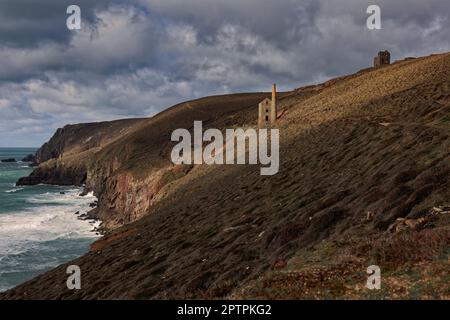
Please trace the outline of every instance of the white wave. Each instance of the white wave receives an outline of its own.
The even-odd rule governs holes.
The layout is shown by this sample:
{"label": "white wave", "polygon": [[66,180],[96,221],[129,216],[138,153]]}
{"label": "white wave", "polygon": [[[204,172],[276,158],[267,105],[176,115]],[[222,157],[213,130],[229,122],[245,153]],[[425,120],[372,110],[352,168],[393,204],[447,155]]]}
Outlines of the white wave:
{"label": "white wave", "polygon": [[87,197],[88,198],[97,198],[94,196],[94,192],[92,191],[90,192],[89,192],[84,196],[83,197],[83,198]]}
{"label": "white wave", "polygon": [[13,189],[4,191],[7,193],[14,193],[25,189],[23,188],[15,188]]}
{"label": "white wave", "polygon": [[91,193],[85,196],[80,196],[80,189],[72,189],[64,191],[64,194],[61,194],[59,190],[55,190],[54,192],[48,192],[41,194],[37,195],[26,200],[26,202],[34,204],[56,204],[73,203],[74,201],[83,203],[88,204],[96,200],[96,197]]}
{"label": "white wave", "polygon": [[[30,208],[25,211],[9,213],[0,215],[0,258],[5,256],[19,253],[35,249],[41,244],[49,241],[61,239],[83,239],[90,238],[94,239],[98,237],[93,230],[101,224],[96,221],[93,225],[88,221],[79,220],[75,212],[86,212],[90,210],[89,204],[96,199],[94,196],[78,197],[79,190],[73,190],[63,195],[52,193],[36,196],[37,200],[42,200],[42,205],[35,208]],[[59,203],[57,206],[52,203]]]}

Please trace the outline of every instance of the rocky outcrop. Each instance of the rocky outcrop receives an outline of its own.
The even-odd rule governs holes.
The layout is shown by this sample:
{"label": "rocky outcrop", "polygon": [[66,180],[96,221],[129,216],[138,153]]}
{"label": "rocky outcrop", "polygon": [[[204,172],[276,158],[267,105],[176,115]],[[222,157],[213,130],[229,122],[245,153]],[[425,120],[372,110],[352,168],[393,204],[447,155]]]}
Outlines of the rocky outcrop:
{"label": "rocky outcrop", "polygon": [[4,163],[14,163],[17,161],[13,158],[9,158],[7,159],[2,159],[1,162]]}
{"label": "rocky outcrop", "polygon": [[34,170],[31,175],[26,177],[20,178],[16,184],[17,186],[36,185],[40,184],[63,185],[69,185],[82,186],[86,181],[87,172],[86,168],[81,167],[79,168],[66,168],[62,166],[57,167],[40,167]]}
{"label": "rocky outcrop", "polygon": [[[103,221],[102,230],[111,230],[124,225],[138,220],[148,213],[149,209],[159,200],[159,193],[164,187],[188,174],[192,166],[176,166],[168,165],[168,166],[152,172],[145,177],[137,177],[129,172],[121,172],[113,175],[107,178],[102,190],[97,192],[99,200],[99,206],[95,216]],[[88,181],[88,187],[93,181]],[[99,187],[92,187],[94,190]]]}
{"label": "rocky outcrop", "polygon": [[30,154],[26,156],[20,161],[25,162],[36,163],[36,156],[32,154]]}
{"label": "rocky outcrop", "polygon": [[450,215],[450,206],[443,206],[441,207],[433,207],[425,216],[418,218],[399,218],[389,227],[387,231],[393,233],[398,233],[407,230],[412,230],[417,231],[427,226],[431,226],[433,221],[440,215]]}

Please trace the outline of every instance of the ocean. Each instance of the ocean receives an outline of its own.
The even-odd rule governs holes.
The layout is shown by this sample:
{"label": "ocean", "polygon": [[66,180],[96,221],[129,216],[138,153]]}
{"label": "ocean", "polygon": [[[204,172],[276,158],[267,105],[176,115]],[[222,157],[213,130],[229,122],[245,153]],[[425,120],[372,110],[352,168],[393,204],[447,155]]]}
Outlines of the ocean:
{"label": "ocean", "polygon": [[79,196],[81,189],[76,187],[39,185],[35,186],[18,187],[14,184],[20,177],[29,175],[32,170],[27,164],[19,161],[28,154],[35,153],[36,149],[28,148],[0,148],[0,159],[14,158],[19,162],[13,163],[0,163],[0,292],[6,290],[24,282],[48,270],[82,255],[88,251],[90,244],[98,238],[94,228],[99,226],[97,222],[79,220],[76,212],[85,213],[90,210],[89,204],[97,199],[91,194],[84,197]]}

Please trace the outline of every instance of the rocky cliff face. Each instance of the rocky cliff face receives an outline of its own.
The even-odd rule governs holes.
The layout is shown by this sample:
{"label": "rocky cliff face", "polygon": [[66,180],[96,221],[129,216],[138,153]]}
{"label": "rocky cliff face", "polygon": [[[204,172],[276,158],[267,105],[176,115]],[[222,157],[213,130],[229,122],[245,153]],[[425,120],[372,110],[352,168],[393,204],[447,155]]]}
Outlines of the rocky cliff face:
{"label": "rocky cliff face", "polygon": [[19,186],[34,185],[43,183],[57,185],[68,185],[81,186],[85,183],[87,175],[87,168],[83,166],[73,167],[56,166],[54,167],[38,167],[27,177],[20,178],[16,184]]}

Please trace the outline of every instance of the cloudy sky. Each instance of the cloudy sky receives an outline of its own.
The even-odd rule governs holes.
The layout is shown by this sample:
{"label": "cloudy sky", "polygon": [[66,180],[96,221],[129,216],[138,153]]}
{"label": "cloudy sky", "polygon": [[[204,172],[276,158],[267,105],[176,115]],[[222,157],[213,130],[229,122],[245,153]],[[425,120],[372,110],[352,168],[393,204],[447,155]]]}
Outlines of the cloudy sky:
{"label": "cloudy sky", "polygon": [[[371,64],[372,58],[380,48],[390,50],[394,59],[450,51],[450,0],[338,0],[96,0],[0,0],[0,147],[13,146],[39,146],[51,136],[55,129],[69,123],[87,122],[132,117],[150,116],[178,102],[207,95],[251,91],[268,91],[272,82],[277,82],[283,91],[339,75],[352,73]],[[71,3],[81,6],[82,30],[71,31],[66,28],[66,9]],[[382,15],[382,30],[368,30],[366,26],[368,4],[379,4]]]}

